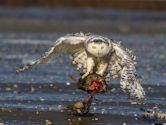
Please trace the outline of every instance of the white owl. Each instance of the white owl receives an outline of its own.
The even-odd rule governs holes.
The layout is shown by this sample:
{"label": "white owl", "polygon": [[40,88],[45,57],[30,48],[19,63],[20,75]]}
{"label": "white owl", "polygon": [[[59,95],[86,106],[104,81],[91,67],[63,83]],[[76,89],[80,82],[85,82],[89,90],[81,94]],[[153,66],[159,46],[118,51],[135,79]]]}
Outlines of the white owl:
{"label": "white owl", "polygon": [[141,86],[140,82],[136,77],[135,61],[136,57],[132,55],[130,50],[129,49],[125,49],[117,42],[113,40],[99,35],[76,33],[77,34],[72,34],[61,37],[60,37],[50,49],[49,51],[44,54],[41,58],[26,65],[16,70],[18,72],[22,72],[31,68],[36,65],[47,62],[49,60],[56,57],[61,54],[69,54],[73,56],[72,64],[78,68],[76,69],[83,71],[84,74],[80,77],[84,78],[88,75],[92,73],[95,73],[103,77],[105,77],[106,80],[110,80],[115,78],[120,77],[120,86],[123,91],[127,93],[132,97],[135,97],[139,99],[143,99],[145,95],[145,93],[142,87]]}

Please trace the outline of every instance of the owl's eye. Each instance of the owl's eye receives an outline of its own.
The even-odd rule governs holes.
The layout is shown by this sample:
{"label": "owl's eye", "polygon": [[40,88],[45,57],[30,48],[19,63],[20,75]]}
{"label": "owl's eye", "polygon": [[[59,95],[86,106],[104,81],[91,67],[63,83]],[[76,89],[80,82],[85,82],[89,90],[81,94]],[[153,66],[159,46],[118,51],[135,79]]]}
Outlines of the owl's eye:
{"label": "owl's eye", "polygon": [[92,46],[93,49],[96,49],[96,46]]}
{"label": "owl's eye", "polygon": [[102,46],[101,49],[104,49],[104,46]]}

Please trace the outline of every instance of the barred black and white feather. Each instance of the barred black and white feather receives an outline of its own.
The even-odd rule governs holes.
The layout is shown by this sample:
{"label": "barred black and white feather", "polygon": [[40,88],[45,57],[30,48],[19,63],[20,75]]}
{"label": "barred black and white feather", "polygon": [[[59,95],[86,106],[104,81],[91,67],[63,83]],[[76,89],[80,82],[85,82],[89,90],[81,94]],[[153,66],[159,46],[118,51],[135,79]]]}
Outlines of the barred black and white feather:
{"label": "barred black and white feather", "polygon": [[86,37],[83,33],[76,33],[78,34],[73,34],[64,36],[59,38],[51,48],[41,56],[42,57],[38,59],[29,63],[24,66],[19,68],[19,69],[16,70],[17,73],[22,72],[26,70],[28,70],[37,65],[48,62],[50,60],[53,58],[55,58],[60,55],[63,54],[72,54],[76,53],[84,48],[84,44]]}
{"label": "barred black and white feather", "polygon": [[110,57],[110,61],[107,72],[106,77],[107,81],[108,80],[112,78],[116,78],[120,77],[120,86],[122,91],[126,93],[131,97],[132,97],[136,98],[140,100],[144,98],[145,97],[145,93],[141,85],[139,80],[137,78],[135,64],[136,66],[136,58],[129,49],[125,49],[120,45],[122,44],[117,43],[113,43],[113,49],[112,53]]}

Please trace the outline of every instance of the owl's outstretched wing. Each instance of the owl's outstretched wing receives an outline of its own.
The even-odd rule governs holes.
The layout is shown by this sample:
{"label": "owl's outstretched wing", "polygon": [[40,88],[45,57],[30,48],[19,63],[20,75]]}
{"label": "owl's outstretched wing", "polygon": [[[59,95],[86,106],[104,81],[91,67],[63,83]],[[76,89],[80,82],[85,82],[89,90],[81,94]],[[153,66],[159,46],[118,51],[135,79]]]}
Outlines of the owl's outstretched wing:
{"label": "owl's outstretched wing", "polygon": [[135,66],[136,62],[135,61],[136,57],[132,55],[130,51],[128,49],[124,49],[119,43],[112,43],[113,49],[110,59],[110,63],[108,67],[108,75],[112,74],[112,78],[120,77],[120,85],[121,89],[125,92],[131,97],[132,97],[136,98],[140,100],[144,98],[145,94],[145,93],[141,85],[139,80],[137,78],[136,74],[136,70]]}
{"label": "owl's outstretched wing", "polygon": [[40,64],[45,63],[49,60],[54,57],[54,58],[61,54],[65,54],[65,53],[69,54],[73,54],[78,52],[84,50],[84,44],[86,37],[84,34],[80,33],[72,35],[67,35],[63,37],[60,37],[55,43],[49,50],[48,52],[47,52],[40,58],[36,60],[31,62],[31,63],[24,65],[26,66],[21,67],[16,70],[17,73],[22,72],[26,70],[30,69],[34,66]]}

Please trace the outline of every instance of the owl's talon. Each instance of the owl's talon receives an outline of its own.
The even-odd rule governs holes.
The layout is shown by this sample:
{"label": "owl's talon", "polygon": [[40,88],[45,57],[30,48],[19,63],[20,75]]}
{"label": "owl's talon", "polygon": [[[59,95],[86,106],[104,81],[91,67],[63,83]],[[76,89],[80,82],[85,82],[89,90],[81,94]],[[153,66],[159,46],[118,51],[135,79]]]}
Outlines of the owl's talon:
{"label": "owl's talon", "polygon": [[83,75],[81,78],[84,79],[86,76]]}
{"label": "owl's talon", "polygon": [[83,79],[89,75],[89,73],[85,73],[81,78]]}

